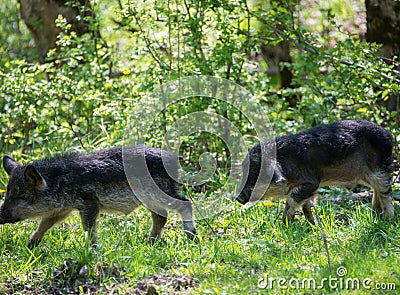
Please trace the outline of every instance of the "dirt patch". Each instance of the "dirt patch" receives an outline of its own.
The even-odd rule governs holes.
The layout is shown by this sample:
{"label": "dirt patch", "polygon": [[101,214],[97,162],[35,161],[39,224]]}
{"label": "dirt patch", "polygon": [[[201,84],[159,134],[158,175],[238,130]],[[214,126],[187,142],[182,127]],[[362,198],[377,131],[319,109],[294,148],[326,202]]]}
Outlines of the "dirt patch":
{"label": "dirt patch", "polygon": [[89,277],[89,270],[87,265],[83,265],[71,259],[67,259],[58,267],[54,271],[50,283],[45,283],[40,287],[33,287],[33,285],[40,285],[40,279],[31,275],[31,279],[22,281],[21,279],[17,278],[13,280],[8,280],[0,289],[0,294],[13,294],[17,293],[24,294],[46,295],[50,294],[54,295],[77,294],[96,294],[96,292],[102,289],[101,284],[103,280],[112,278],[117,284],[122,282],[127,278],[122,275],[119,269],[116,265],[112,265],[103,262],[99,262],[95,265],[94,270],[95,279],[91,280]]}
{"label": "dirt patch", "polygon": [[[41,284],[41,275],[30,274],[30,280],[17,278],[6,280],[8,281],[0,285],[0,293],[5,295],[18,293],[23,294],[42,295],[97,294],[98,292],[108,294],[119,294],[119,289],[124,289],[123,283],[129,283],[129,279],[123,274],[117,265],[113,265],[103,262],[96,263],[93,270],[92,277],[90,279],[88,265],[83,265],[71,259],[67,259],[58,267],[54,271],[50,283],[43,283],[43,286],[35,287]],[[123,294],[137,295],[176,294],[183,294],[197,286],[198,282],[188,275],[177,276],[179,275],[156,274],[145,279],[139,281],[130,288],[125,289]],[[101,283],[107,280],[113,282],[106,288]]]}
{"label": "dirt patch", "polygon": [[88,275],[89,271],[87,266],[74,261],[71,259],[67,259],[58,267],[53,272],[52,277],[50,282],[43,282],[43,286],[37,287],[33,287],[33,285],[41,285],[40,276],[37,276],[30,274],[28,279],[24,279],[16,278],[12,280],[8,280],[4,287],[1,294],[13,294],[17,293],[24,294],[36,294],[45,295],[50,294],[54,295],[75,294],[94,294],[99,290],[100,286],[97,279],[95,282],[89,280]]}
{"label": "dirt patch", "polygon": [[62,265],[53,272],[52,283],[46,287],[48,293],[44,294],[96,294],[97,291],[101,289],[101,283],[103,280],[112,278],[115,282],[120,283],[126,279],[121,273],[117,265],[113,265],[103,262],[96,263],[94,270],[95,280],[89,279],[89,270],[87,265],[82,265],[77,262],[75,262],[71,259],[66,259]]}
{"label": "dirt patch", "polygon": [[198,286],[198,282],[191,277],[187,275],[180,276],[174,275],[168,275],[156,274],[138,282],[135,287],[127,292],[127,294],[134,295],[145,295],[168,294],[185,294],[189,290],[194,288]]}

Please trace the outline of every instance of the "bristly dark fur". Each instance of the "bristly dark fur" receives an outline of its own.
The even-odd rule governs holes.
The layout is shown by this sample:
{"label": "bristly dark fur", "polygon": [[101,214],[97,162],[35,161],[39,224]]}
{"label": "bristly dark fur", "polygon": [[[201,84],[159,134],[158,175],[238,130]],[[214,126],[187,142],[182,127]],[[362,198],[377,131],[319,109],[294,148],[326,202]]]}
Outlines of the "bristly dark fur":
{"label": "bristly dark fur", "polygon": [[[57,181],[59,186],[73,183],[77,186],[81,186],[90,183],[98,183],[104,186],[126,180],[122,156],[122,147],[114,147],[114,148],[86,153],[73,153],[61,155],[57,155],[32,162],[32,164],[47,182]],[[161,176],[174,182],[174,180],[165,169],[166,160],[171,163],[175,164],[177,171],[178,165],[172,162],[179,160],[177,156],[171,153],[154,148],[146,147],[144,152],[151,177],[157,177]],[[173,197],[184,200],[186,199],[165,188],[160,187],[164,192]],[[138,149],[130,149],[126,148],[126,151],[140,156],[143,151]],[[173,188],[178,189],[177,183]],[[23,165],[25,168],[28,164]]]}
{"label": "bristly dark fur", "polygon": [[[296,207],[302,206],[304,213],[309,220],[313,221],[310,207],[314,206],[318,187],[327,185],[340,186],[351,189],[358,184],[367,185],[374,190],[373,208],[379,212],[383,212],[386,217],[393,217],[394,211],[391,199],[391,175],[393,168],[393,140],[391,135],[383,128],[371,122],[359,120],[346,120],[324,125],[320,125],[295,134],[276,137],[276,163],[270,159],[265,162],[268,167],[263,167],[261,162],[262,154],[260,144],[255,145],[249,152],[243,164],[244,169],[249,171],[243,178],[239,193],[235,198],[241,203],[246,203],[252,198],[287,197],[287,203],[283,218],[293,219]],[[260,186],[255,188],[257,180],[259,179]],[[267,148],[272,142],[268,142],[264,144]],[[270,185],[268,180],[272,180]]]}
{"label": "bristly dark fur", "polygon": [[3,165],[10,177],[7,189],[5,200],[0,209],[0,224],[14,222],[33,217],[43,217],[38,229],[30,239],[29,246],[34,247],[42,238],[44,234],[53,224],[62,220],[74,210],[78,210],[81,216],[84,229],[90,233],[95,243],[96,220],[100,211],[119,212],[127,214],[143,203],[152,211],[153,225],[151,232],[151,237],[158,238],[167,219],[167,210],[175,210],[180,214],[184,222],[184,228],[189,238],[193,238],[196,232],[192,212],[191,202],[181,196],[176,179],[178,175],[178,156],[174,154],[158,149],[141,145],[123,148],[126,156],[145,159],[147,168],[154,182],[168,197],[162,197],[156,189],[147,188],[148,180],[137,166],[130,167],[135,175],[136,185],[145,186],[144,191],[149,194],[140,198],[136,197],[130,187],[125,173],[123,159],[123,151],[121,147],[117,147],[85,154],[76,153],[56,156],[36,161],[30,164],[21,165],[9,156],[3,157]]}
{"label": "bristly dark fur", "polygon": [[276,140],[277,158],[280,163],[286,162],[284,158],[288,157],[292,157],[306,165],[318,167],[322,165],[329,166],[346,159],[354,153],[361,150],[365,150],[365,159],[368,164],[373,165],[380,165],[382,169],[391,169],[393,157],[392,158],[393,143],[392,136],[383,128],[371,122],[359,120],[344,120],[325,125],[320,125],[298,133],[279,137]]}

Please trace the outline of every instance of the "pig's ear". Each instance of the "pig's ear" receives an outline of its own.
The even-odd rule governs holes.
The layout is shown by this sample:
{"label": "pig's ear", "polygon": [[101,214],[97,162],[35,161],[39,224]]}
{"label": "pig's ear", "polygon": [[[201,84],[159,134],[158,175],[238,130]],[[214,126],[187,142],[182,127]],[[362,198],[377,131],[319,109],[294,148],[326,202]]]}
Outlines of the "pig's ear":
{"label": "pig's ear", "polygon": [[286,181],[286,179],[283,174],[281,168],[277,165],[274,170],[273,176],[272,178],[272,182],[274,183],[278,183]]}
{"label": "pig's ear", "polygon": [[16,167],[20,166],[20,164],[10,156],[6,155],[3,158],[3,167],[8,175],[12,175],[11,174]]}
{"label": "pig's ear", "polygon": [[44,179],[36,169],[34,166],[29,164],[29,165],[26,166],[24,173],[25,180],[30,184],[38,188],[38,189],[42,189],[46,187],[46,183]]}

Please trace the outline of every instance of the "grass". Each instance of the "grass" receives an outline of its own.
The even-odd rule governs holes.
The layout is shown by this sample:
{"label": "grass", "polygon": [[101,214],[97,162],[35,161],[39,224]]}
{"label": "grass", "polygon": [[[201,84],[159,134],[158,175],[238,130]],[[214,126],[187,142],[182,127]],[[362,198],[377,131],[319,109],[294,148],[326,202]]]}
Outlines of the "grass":
{"label": "grass", "polygon": [[[377,287],[400,288],[400,261],[399,208],[396,208],[395,217],[392,221],[383,221],[373,213],[370,204],[351,202],[340,205],[320,204],[319,210],[328,240],[332,264],[330,269],[327,265],[327,259],[319,228],[309,225],[301,215],[294,224],[288,226],[281,223],[280,216],[283,209],[283,202],[276,202],[271,207],[260,203],[245,209],[238,204],[232,204],[228,211],[221,212],[212,218],[198,221],[199,242],[195,243],[186,240],[179,221],[172,220],[168,222],[161,242],[150,243],[147,237],[151,224],[150,216],[146,209],[139,209],[129,216],[108,216],[100,218],[98,231],[100,244],[97,249],[90,248],[85,240],[77,215],[70,217],[63,223],[50,230],[40,245],[31,252],[26,246],[30,234],[35,230],[36,222],[29,221],[0,226],[0,293],[24,294],[28,291],[54,284],[54,272],[69,259],[87,267],[86,280],[96,281],[95,267],[99,262],[114,266],[120,271],[118,276],[102,276],[100,284],[103,288],[97,293],[106,295],[113,289],[121,294],[129,293],[137,282],[156,274],[183,276],[187,275],[199,282],[189,293],[194,294],[263,294],[267,292],[273,294],[326,294],[330,293],[357,294],[396,294],[396,290],[378,290]],[[166,284],[157,287],[159,294],[174,294]],[[361,286],[352,291],[350,278],[358,280]],[[347,274],[341,278],[337,273],[339,267],[344,267]],[[14,290],[10,289],[10,282],[14,282]]]}

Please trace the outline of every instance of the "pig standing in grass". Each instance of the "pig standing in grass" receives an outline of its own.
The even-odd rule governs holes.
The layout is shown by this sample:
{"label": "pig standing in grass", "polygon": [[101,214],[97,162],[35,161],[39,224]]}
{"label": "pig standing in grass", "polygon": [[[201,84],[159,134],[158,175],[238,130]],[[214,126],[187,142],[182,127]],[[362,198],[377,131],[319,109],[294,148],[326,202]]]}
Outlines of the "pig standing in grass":
{"label": "pig standing in grass", "polygon": [[[63,220],[74,210],[79,211],[84,230],[90,233],[93,245],[96,241],[96,221],[100,211],[119,212],[127,214],[143,203],[143,199],[139,200],[133,193],[130,187],[124,171],[121,146],[112,149],[97,151],[86,154],[78,154],[59,156],[22,165],[9,156],[3,156],[3,166],[9,176],[9,180],[4,202],[0,209],[0,224],[11,223],[30,218],[41,217],[41,221],[37,229],[29,240],[28,247],[33,248],[41,241],[46,231],[50,229],[54,224]],[[177,182],[167,173],[171,171],[177,176],[178,171],[178,157],[171,153],[142,145],[124,148],[124,154],[133,159],[144,157],[147,167],[152,179],[165,194],[171,197],[167,204],[166,199],[155,196],[147,196],[160,209],[151,213],[153,223],[150,236],[154,238],[159,238],[167,219],[167,209],[178,211],[182,218],[185,232],[189,238],[193,238],[196,234],[191,202],[180,195]],[[137,183],[140,183],[142,177],[139,173]]]}
{"label": "pig standing in grass", "polygon": [[[267,157],[262,165],[261,158],[271,146],[271,142],[263,143],[263,149],[260,143],[256,145],[250,150],[243,163],[244,176],[236,200],[242,204],[261,199],[286,197],[286,205],[283,215],[283,221],[293,221],[296,210],[301,206],[305,216],[311,223],[315,222],[310,208],[316,204],[318,188],[322,186],[341,186],[350,190],[358,184],[365,185],[373,189],[374,194],[372,202],[373,209],[388,218],[392,218],[395,214],[391,194],[391,175],[393,168],[393,158],[392,154],[393,142],[391,135],[384,129],[370,122],[358,120],[345,120],[326,125],[322,125],[291,135],[283,136],[276,138],[276,160]],[[258,177],[260,182],[256,184]]]}

